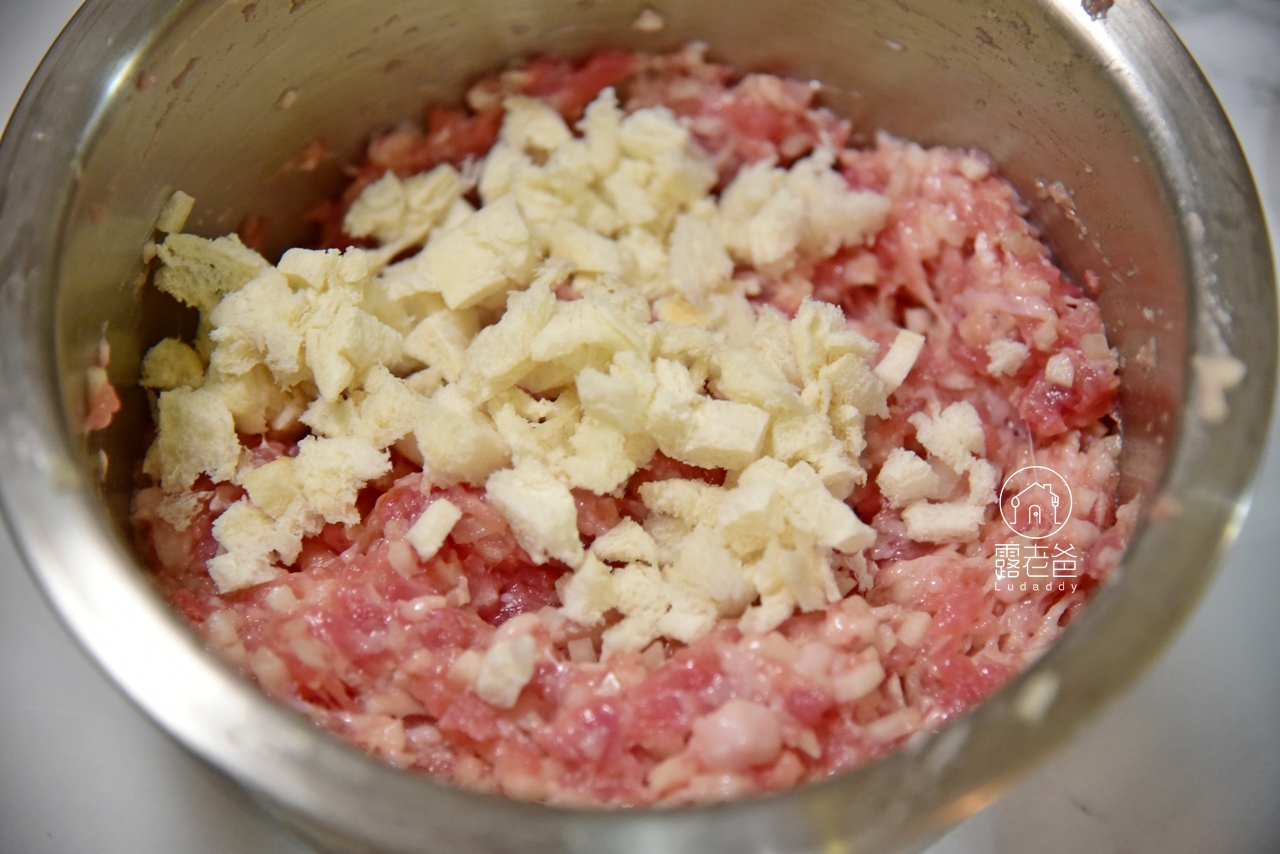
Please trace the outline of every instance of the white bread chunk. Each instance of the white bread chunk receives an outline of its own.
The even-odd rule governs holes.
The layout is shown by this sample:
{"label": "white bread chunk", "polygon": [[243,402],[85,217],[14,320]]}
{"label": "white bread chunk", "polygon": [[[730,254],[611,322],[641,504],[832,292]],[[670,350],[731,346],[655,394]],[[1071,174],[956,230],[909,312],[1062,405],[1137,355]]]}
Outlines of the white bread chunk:
{"label": "white bread chunk", "polygon": [[625,266],[624,276],[648,298],[653,299],[666,294],[670,288],[668,275],[668,253],[661,239],[647,229],[635,227],[625,228],[617,239]]}
{"label": "white bread chunk", "polygon": [[287,276],[290,287],[306,295],[312,305],[316,302],[318,295],[330,292],[341,292],[333,296],[363,308],[372,272],[367,251],[352,246],[345,251],[331,249],[322,251],[294,248],[285,252],[275,269]]}
{"label": "white bread chunk", "polygon": [[864,357],[847,352],[818,371],[818,382],[830,384],[832,408],[844,405],[854,406],[860,413],[885,417],[888,413],[887,403],[888,387],[878,374],[872,371]]}
{"label": "white bread chunk", "polygon": [[237,291],[227,295],[209,315],[214,327],[210,337],[216,346],[212,358],[213,366],[226,373],[237,374],[248,372],[257,363],[266,364],[279,384],[287,388],[306,378],[304,371],[304,341],[307,325],[304,319],[310,306],[304,295],[293,291],[286,276],[275,269],[262,274]]}
{"label": "white bread chunk", "polygon": [[802,375],[795,355],[792,337],[792,320],[772,305],[765,304],[755,308],[755,327],[750,340],[751,346],[758,351],[762,359],[766,361],[793,386],[803,388],[807,378]]}
{"label": "white bread chunk", "polygon": [[771,162],[765,160],[743,167],[721,196],[717,229],[731,255],[738,261],[760,267],[783,260],[798,246],[804,219],[803,201],[784,186],[786,175],[785,170],[774,168]]}
{"label": "white bread chunk", "polygon": [[273,545],[277,535],[275,521],[244,498],[228,507],[213,523],[213,536],[226,551],[209,561],[209,572],[220,593],[228,593],[267,582],[283,574],[284,570],[272,562]]}
{"label": "white bread chunk", "polygon": [[466,366],[467,349],[480,329],[479,317],[475,309],[456,311],[446,308],[441,308],[422,319],[404,339],[404,355],[417,360],[430,367],[438,367],[444,379],[449,382],[457,382]]}
{"label": "white bread chunk", "polygon": [[603,620],[604,614],[618,605],[618,597],[614,588],[614,580],[611,568],[593,551],[585,554],[582,564],[575,572],[566,574],[556,581],[557,592],[561,601],[561,611],[566,617],[583,626],[596,626]]}
{"label": "white bread chunk", "polygon": [[191,347],[175,338],[166,338],[154,345],[147,353],[142,364],[140,384],[144,387],[158,391],[166,391],[181,387],[196,389],[203,385],[205,368],[198,353]]}
{"label": "white bread chunk", "polygon": [[274,519],[281,519],[296,502],[302,499],[302,486],[295,473],[295,460],[290,457],[281,457],[242,473],[238,478],[240,485],[246,489],[253,504]]}
{"label": "white bread chunk", "polygon": [[406,533],[405,538],[414,549],[421,560],[426,561],[435,557],[456,524],[462,517],[462,512],[456,505],[444,498],[439,498],[430,503]]}
{"label": "white bread chunk", "polygon": [[517,540],[535,563],[542,564],[552,557],[572,567],[580,566],[585,554],[578,531],[576,505],[569,488],[547,469],[534,463],[526,463],[511,469],[503,469],[492,474],[485,483],[486,497],[507,519]]}
{"label": "white bread chunk", "polygon": [[622,118],[615,90],[611,87],[605,89],[588,105],[578,126],[582,133],[587,147],[590,165],[597,177],[607,176],[616,169],[620,155],[619,135]]}
{"label": "white bread chunk", "polygon": [[506,113],[500,135],[500,140],[513,148],[523,151],[534,151],[544,154],[552,153],[572,141],[573,136],[560,114],[544,101],[524,96],[510,96],[503,101]]}
{"label": "white bread chunk", "polygon": [[162,207],[157,217],[155,225],[156,230],[167,234],[181,232],[194,207],[195,198],[180,190],[176,190]]}
{"label": "white bread chunk", "polygon": [[797,162],[787,173],[786,187],[804,202],[804,220],[799,247],[801,251],[814,257],[828,257],[841,247],[869,242],[884,226],[891,205],[888,198],[878,193],[852,190],[843,176],[833,170],[835,152],[828,146],[821,146],[811,155]]}
{"label": "white bread chunk", "polygon": [[410,435],[426,416],[427,400],[412,390],[405,381],[391,374],[386,368],[379,365],[370,370],[364,381],[363,397],[356,405],[356,421],[348,433],[336,433],[332,435],[353,435],[363,439],[372,447],[381,450]]}
{"label": "white bread chunk", "polygon": [[417,265],[422,274],[423,289],[441,293],[448,307],[455,310],[468,308],[505,291],[526,287],[532,279],[537,260],[530,232],[513,197],[503,196],[470,216],[460,224],[443,233],[422,252]]}
{"label": "white bread chunk", "polygon": [[890,394],[898,388],[906,378],[923,348],[926,339],[922,335],[904,329],[899,331],[889,350],[876,366],[875,373],[884,383],[886,392]]}
{"label": "white bread chunk", "polygon": [[849,505],[831,495],[816,471],[806,463],[802,462],[790,468],[781,485],[781,490],[786,502],[788,520],[794,529],[808,533],[820,547],[844,553],[855,554],[874,544],[875,532],[858,518]]}
{"label": "white bread chunk", "polygon": [[836,437],[830,420],[818,414],[807,414],[776,419],[768,442],[770,455],[789,464],[805,462],[817,470],[829,492],[840,500],[847,498],[855,486],[865,481],[865,471],[851,459],[844,444]]}
{"label": "white bread chunk", "polygon": [[649,325],[652,354],[657,375],[663,360],[681,366],[684,370],[682,377],[687,375],[689,387],[695,395],[701,395],[701,389],[708,376],[710,358],[718,346],[716,334],[697,323],[675,324],[659,320]]}
{"label": "white bread chunk", "polygon": [[620,277],[609,274],[591,274],[579,273],[572,278],[572,288],[582,297],[608,306],[636,328],[643,337],[653,316],[654,308],[644,296]]}
{"label": "white bread chunk", "polygon": [[414,431],[417,444],[423,456],[425,468],[440,482],[484,483],[492,473],[506,465],[510,459],[510,450],[489,417],[477,409],[473,402],[462,394],[456,385],[446,385],[438,390],[429,401],[423,419]]}
{"label": "white bread chunk", "polygon": [[866,243],[883,228],[890,206],[889,199],[877,193],[851,190],[843,177],[832,169],[835,153],[825,145],[787,170],[776,168],[766,160],[741,169],[722,197],[717,227],[734,258],[760,268],[793,260],[797,251],[819,258],[829,256],[842,246]]}
{"label": "white bread chunk", "polygon": [[892,507],[898,508],[935,495],[940,485],[939,479],[932,466],[913,452],[904,448],[894,448],[886,459],[876,480],[877,485]]}
{"label": "white bread chunk", "polygon": [[481,330],[468,348],[466,366],[457,384],[461,392],[479,402],[486,400],[511,387],[533,368],[529,350],[537,335],[556,314],[557,301],[546,280],[555,276],[556,268],[551,268],[551,276],[541,276],[525,291],[513,294],[508,298],[507,309],[498,322]]}
{"label": "white bread chunk", "polygon": [[519,147],[499,139],[486,156],[484,160],[477,188],[478,192],[483,203],[487,204],[512,192],[514,183],[534,168],[532,159]]}
{"label": "white bread chunk", "polygon": [[666,455],[678,458],[683,446],[683,441],[692,421],[694,409],[701,402],[696,383],[687,366],[671,359],[659,358],[653,362],[655,386],[646,417],[646,428]]}
{"label": "white bread chunk", "polygon": [[692,528],[699,525],[714,526],[718,518],[718,507],[724,490],[699,480],[674,478],[642,484],[639,490],[642,501],[653,512],[680,519]]}
{"label": "white bread chunk", "polygon": [[[773,539],[760,558],[750,568],[755,586],[760,590],[760,605],[747,610],[740,619],[739,626],[744,631],[765,633],[774,629],[798,607],[804,610],[812,610],[826,604],[825,592],[828,586],[826,576],[830,576],[830,567],[822,560],[815,561],[808,549],[790,549]],[[834,590],[834,579],[829,586]],[[805,601],[799,601],[797,594]]]}
{"label": "white bread chunk", "polygon": [[754,214],[745,223],[746,257],[754,266],[764,267],[786,260],[797,248],[803,232],[804,217],[803,200],[784,186],[776,190]]}
{"label": "white bread chunk", "polygon": [[529,345],[530,358],[536,362],[554,362],[572,355],[581,359],[584,354],[574,353],[581,348],[595,349],[608,354],[626,350],[647,351],[642,330],[604,302],[588,298],[559,303],[555,313]]}
{"label": "white bread chunk", "polygon": [[839,307],[832,304],[805,298],[789,325],[789,329],[795,362],[801,379],[806,383],[817,379],[822,369],[848,354],[864,358],[876,351],[876,345],[862,335],[847,327],[843,313]]}
{"label": "white bread chunk", "polygon": [[734,284],[727,284],[724,290],[708,295],[701,309],[705,315],[707,327],[723,338],[722,345],[729,348],[750,346],[756,337],[756,310],[747,297],[743,288]]}
{"label": "white bread chunk", "polygon": [[829,562],[823,555],[815,553],[803,544],[798,548],[789,548],[775,540],[766,551],[764,556],[755,568],[757,587],[761,589],[762,597],[772,594],[780,587],[794,600],[799,610],[806,612],[818,610],[839,599],[839,594]]}
{"label": "white bread chunk", "polygon": [[682,151],[689,141],[689,132],[679,122],[671,111],[663,106],[650,109],[638,110],[623,118],[618,135],[618,144],[625,155],[642,160],[655,160],[669,152]]}
{"label": "white bread chunk", "polygon": [[189,489],[201,474],[206,474],[216,483],[230,480],[236,472],[241,449],[232,414],[215,394],[204,388],[193,390],[182,387],[161,393],[158,403],[158,435],[146,457],[144,467],[146,473],[159,481],[166,492],[174,493]]}
{"label": "white bread chunk", "polygon": [[628,437],[613,425],[591,418],[584,418],[568,441],[572,453],[563,460],[559,467],[571,487],[585,489],[600,495],[612,493],[623,486],[640,465],[648,461],[654,449],[651,443],[633,443],[628,447]]}
{"label": "white bread chunk", "polygon": [[[680,603],[686,619],[691,617],[698,624],[696,630],[666,635],[687,642],[697,639],[711,627],[701,625],[702,615],[709,614],[713,621],[720,614],[737,615],[756,598],[757,592],[745,576],[740,563],[712,527],[698,526],[684,539],[673,560],[663,571],[664,579],[686,595],[673,598],[673,604]],[[692,606],[693,599],[707,604]]]}
{"label": "white bread chunk", "polygon": [[976,506],[983,507],[997,501],[997,487],[999,483],[999,470],[992,464],[984,459],[976,459],[971,463],[968,473],[970,493],[968,498],[968,502]]}
{"label": "white bread chunk", "polygon": [[638,562],[653,565],[658,565],[658,544],[646,530],[632,519],[624,518],[610,530],[596,538],[590,546],[590,552],[602,561],[610,563],[627,563]]}
{"label": "white bread chunk", "polygon": [[714,202],[706,196],[718,179],[717,171],[705,155],[695,146],[687,143],[682,149],[665,152],[652,161],[653,171],[649,185],[649,192],[662,208],[658,223],[659,230],[667,232],[674,226],[673,214],[678,217],[678,211],[684,211],[708,223],[713,222],[715,211]]}
{"label": "white bread chunk", "polygon": [[649,514],[643,524],[644,529],[653,537],[658,546],[660,564],[670,563],[684,538],[689,535],[693,527],[687,524],[681,519],[663,514]]}
{"label": "white bread chunk", "polygon": [[580,272],[607,273],[617,276],[623,274],[624,270],[621,251],[617,243],[570,220],[560,218],[551,229],[550,240],[552,254],[571,260]]}
{"label": "white bread chunk", "polygon": [[658,624],[670,609],[673,589],[662,577],[658,569],[642,564],[634,563],[613,572],[611,576],[611,596],[617,609],[625,618],[603,633],[601,659],[606,660],[616,653],[641,650],[661,634]]}
{"label": "white bread chunk", "polygon": [[354,437],[320,438],[310,436],[300,440],[294,463],[294,472],[309,511],[321,517],[328,523],[356,524],[360,519],[354,505],[357,493],[367,482],[383,475],[392,468],[387,452],[373,448],[364,441]]}
{"label": "white bread chunk", "polygon": [[619,163],[618,169],[605,178],[601,184],[605,196],[624,223],[634,226],[646,226],[658,218],[659,211],[645,188],[653,172],[652,167],[644,162],[630,158],[623,158]]}
{"label": "white bread chunk", "polygon": [[1030,350],[1025,343],[1004,339],[999,339],[990,343],[985,348],[989,358],[987,372],[993,376],[1011,376],[1015,374],[1029,356]]}
{"label": "white bread chunk", "polygon": [[771,362],[756,348],[743,346],[718,350],[710,359],[711,389],[724,399],[750,404],[775,414],[795,414],[804,412],[805,408],[796,389]]}
{"label": "white bread chunk", "polygon": [[[557,220],[570,219],[595,230],[610,232],[617,224],[616,214],[601,203],[587,143],[573,138],[557,112],[542,104],[524,99],[535,106],[522,113],[538,113],[534,123],[542,125],[534,134],[536,139],[513,127],[521,123],[520,116],[509,116],[498,143],[484,160],[479,188],[481,198],[487,206],[508,193],[515,199],[542,250],[548,246],[550,229]],[[508,103],[516,103],[521,99],[509,99]]]}
{"label": "white bread chunk", "polygon": [[769,414],[752,405],[705,398],[694,410],[685,430],[673,448],[675,458],[702,468],[737,470],[744,468],[760,456],[770,419]]}
{"label": "white bread chunk", "polygon": [[677,217],[670,236],[669,271],[671,282],[679,292],[695,303],[701,303],[710,292],[731,276],[733,272],[733,264],[720,238],[708,223],[687,213]]}
{"label": "white bread chunk", "polygon": [[622,353],[613,359],[608,374],[589,366],[580,371],[575,379],[577,391],[585,414],[616,426],[627,434],[637,434],[644,429],[649,402],[656,387],[656,380],[647,363],[643,363],[632,353]]}
{"label": "white bread chunk", "polygon": [[208,572],[220,592],[224,594],[266,583],[285,574],[285,570],[272,562],[269,558],[256,552],[236,551],[218,555],[208,561]]}
{"label": "white bread chunk", "polygon": [[481,699],[497,708],[509,709],[514,706],[521,692],[531,679],[534,673],[537,654],[536,641],[527,634],[510,639],[497,640],[485,653],[474,686],[475,692]]}
{"label": "white bread chunk", "polygon": [[555,400],[535,399],[516,387],[489,401],[487,406],[497,430],[511,450],[511,459],[516,466],[529,460],[562,472],[562,464],[573,452],[572,441],[582,422],[581,409],[571,391],[562,392]]}
{"label": "white bread chunk", "polygon": [[306,363],[322,398],[333,399],[363,378],[367,371],[375,365],[395,364],[402,352],[403,340],[399,333],[359,307],[359,292],[350,288],[332,288],[315,296],[308,314],[304,342]]}
{"label": "white bread chunk", "polygon": [[[669,573],[662,578],[671,602],[667,611],[656,622],[651,640],[655,640],[659,637],[667,637],[686,643],[690,643],[710,632],[716,622],[718,615],[710,600],[691,594],[683,595],[672,575]],[[641,648],[648,645],[648,641],[641,644]]]}
{"label": "white bread chunk", "polygon": [[949,406],[934,417],[921,413],[913,414],[909,420],[912,425],[916,427],[918,439],[931,455],[947,463],[957,474],[967,470],[974,455],[981,456],[985,454],[985,436],[980,418],[973,405],[964,400]]}
{"label": "white bread chunk", "polygon": [[908,536],[917,542],[939,544],[968,541],[977,538],[986,508],[965,502],[931,503],[920,499],[906,507],[902,513]]}
{"label": "white bread chunk", "polygon": [[[743,633],[763,635],[770,633],[789,618],[796,608],[796,602],[786,591],[780,590],[762,595],[758,604],[754,605],[743,614],[738,623],[739,628]],[[762,572],[761,576],[768,576],[769,572]]]}
{"label": "white bread chunk", "polygon": [[155,284],[160,290],[203,312],[211,311],[223,296],[236,290],[268,269],[269,265],[257,252],[244,246],[235,234],[209,240],[192,234],[171,234],[156,249],[162,265],[156,273]]}
{"label": "white bread chunk", "polygon": [[[781,500],[776,481],[749,479],[749,473],[756,471],[761,464],[767,461],[776,462],[767,457],[755,463],[743,473],[736,487],[727,491],[716,507],[717,525],[729,547],[742,558],[760,552],[780,533]],[[781,464],[781,476],[785,476],[786,466]]]}
{"label": "white bread chunk", "polygon": [[281,391],[266,366],[259,364],[245,374],[229,376],[211,368],[207,373],[201,388],[215,395],[232,414],[237,432],[251,435],[262,433],[268,429],[288,426],[302,409],[292,394]]}
{"label": "white bread chunk", "polygon": [[402,179],[390,170],[377,181],[366,187],[351,205],[344,218],[344,231],[355,237],[373,237],[382,244],[402,248],[424,240],[433,228],[443,220],[454,205],[470,187],[470,182],[466,180],[449,164],[441,164],[428,172]]}

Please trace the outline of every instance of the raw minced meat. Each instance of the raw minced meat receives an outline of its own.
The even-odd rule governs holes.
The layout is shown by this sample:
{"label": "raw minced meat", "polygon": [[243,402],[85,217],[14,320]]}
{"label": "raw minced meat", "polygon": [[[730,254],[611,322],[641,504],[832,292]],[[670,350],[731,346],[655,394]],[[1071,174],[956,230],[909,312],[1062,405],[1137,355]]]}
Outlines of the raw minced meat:
{"label": "raw minced meat", "polygon": [[[923,348],[881,415],[866,417],[859,461],[866,473],[846,501],[876,538],[858,559],[832,553],[835,601],[797,611],[767,632],[745,631],[729,617],[687,644],[667,637],[599,659],[603,635],[621,616],[584,626],[564,616],[558,583],[572,570],[558,559],[535,561],[504,514],[478,485],[433,483],[406,447],[391,448],[386,470],[358,491],[358,521],[331,522],[305,540],[288,568],[243,589],[220,593],[207,567],[225,550],[215,537],[215,521],[247,494],[227,478],[196,477],[188,517],[176,522],[161,484],[147,480],[133,503],[138,542],[161,590],[211,647],[277,698],[375,755],[460,785],[519,798],[563,803],[634,806],[714,801],[824,778],[881,756],[922,730],[934,730],[992,693],[1055,640],[1114,566],[1136,521],[1134,505],[1117,507],[1116,365],[1097,304],[1055,267],[1015,192],[982,153],[920,146],[882,134],[869,150],[848,149],[849,124],[818,105],[811,84],[764,75],[737,76],[691,49],[658,58],[606,51],[580,64],[537,58],[474,86],[465,109],[431,108],[424,128],[405,125],[373,140],[345,195],[313,210],[322,247],[377,246],[343,234],[343,218],[354,200],[389,171],[403,178],[486,155],[502,128],[507,95],[542,98],[573,123],[604,87],[615,86],[627,113],[661,104],[679,117],[713,164],[719,193],[750,163],[790,165],[826,145],[850,189],[883,194],[889,213],[872,240],[754,270],[752,301],[794,315],[808,299],[835,304],[883,358],[904,328],[925,336]],[[1072,516],[1053,535],[1034,541],[1016,538],[1002,519],[1002,505],[977,501],[973,535],[955,535],[910,514],[925,495],[961,506],[978,479],[1033,465],[1048,467],[1069,482]],[[643,524],[652,513],[643,485],[673,479],[725,485],[726,471],[683,463],[658,451],[613,492],[571,491],[583,547],[630,519]],[[237,434],[249,469],[295,455],[308,431],[294,418]],[[460,513],[441,546],[424,560],[405,537],[427,506],[442,499]],[[1010,543],[1036,554],[1071,555],[1071,571],[1047,577],[1009,572]],[[944,439],[928,438],[950,411],[961,421],[972,411],[979,429],[948,469]],[[988,466],[964,469],[978,446]]]}

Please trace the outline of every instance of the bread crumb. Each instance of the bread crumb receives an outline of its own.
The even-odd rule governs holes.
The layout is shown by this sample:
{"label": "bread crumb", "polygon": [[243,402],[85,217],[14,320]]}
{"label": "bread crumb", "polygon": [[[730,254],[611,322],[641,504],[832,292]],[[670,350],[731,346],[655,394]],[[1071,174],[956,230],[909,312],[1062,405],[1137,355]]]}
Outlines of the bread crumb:
{"label": "bread crumb", "polygon": [[155,224],[155,229],[166,234],[181,232],[194,207],[195,198],[178,189],[170,197],[161,208]]}
{"label": "bread crumb", "polygon": [[648,7],[641,10],[641,11],[632,24],[632,28],[641,33],[650,34],[660,32],[665,28],[666,24],[664,17],[654,10]]}
{"label": "bread crumb", "polygon": [[920,500],[903,509],[902,516],[909,537],[917,542],[939,544],[972,540],[976,537],[985,514],[983,507],[963,502],[936,503]]}
{"label": "bread crumb", "polygon": [[916,427],[918,439],[930,454],[942,460],[958,473],[966,471],[973,456],[985,454],[985,437],[981,419],[972,404],[962,401],[951,405],[933,418],[923,413],[917,413],[909,419],[911,424]]}
{"label": "bread crumb", "polygon": [[143,387],[159,391],[167,391],[180,387],[197,389],[203,384],[205,367],[196,351],[176,338],[167,338],[158,343],[149,350],[144,358],[140,383]]}
{"label": "bread crumb", "polygon": [[463,514],[455,505],[446,499],[440,498],[431,503],[423,512],[407,532],[405,538],[413,547],[421,560],[426,561],[435,557],[447,537]]}
{"label": "bread crumb", "polygon": [[882,467],[876,482],[885,498],[888,499],[891,507],[903,507],[921,499],[933,496],[940,486],[939,478],[931,465],[914,453],[904,448],[895,448],[890,453]]}

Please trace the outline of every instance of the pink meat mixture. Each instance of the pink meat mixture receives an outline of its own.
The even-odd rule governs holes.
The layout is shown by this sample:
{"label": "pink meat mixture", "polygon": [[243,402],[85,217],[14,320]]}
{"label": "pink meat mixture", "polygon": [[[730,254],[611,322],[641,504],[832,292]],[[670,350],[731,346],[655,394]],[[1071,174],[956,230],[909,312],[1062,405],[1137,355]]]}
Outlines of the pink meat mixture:
{"label": "pink meat mixture", "polygon": [[[568,567],[533,563],[480,490],[429,485],[406,459],[361,494],[361,524],[330,527],[309,542],[287,576],[249,590],[219,596],[204,566],[217,550],[211,522],[243,493],[237,486],[204,484],[205,509],[188,529],[179,532],[157,517],[158,487],[139,489],[134,512],[139,540],[162,591],[210,645],[277,698],[375,755],[466,787],[544,801],[627,806],[701,802],[784,788],[858,766],[957,716],[995,691],[1056,638],[1115,564],[1134,523],[1134,506],[1116,507],[1116,361],[1095,335],[1103,331],[1099,307],[1053,265],[1015,192],[980,153],[919,146],[882,135],[871,150],[843,149],[838,162],[852,187],[882,192],[893,201],[888,223],[872,245],[807,260],[765,283],[760,299],[792,313],[805,295],[842,305],[852,326],[887,349],[900,325],[927,334],[927,345],[884,419],[868,418],[863,463],[870,476],[848,501],[879,534],[863,570],[842,575],[846,598],[822,611],[795,615],[767,636],[744,635],[730,619],[692,646],[666,642],[597,663],[569,641],[600,634],[559,617],[555,581]],[[501,124],[501,94],[518,91],[544,97],[572,120],[604,85],[617,86],[629,109],[663,103],[685,118],[728,180],[743,163],[770,157],[789,164],[825,139],[843,148],[850,127],[814,102],[814,86],[758,74],[739,79],[687,51],[659,59],[605,52],[581,66],[540,58],[475,86],[466,111],[433,109],[425,130],[407,126],[375,139],[347,194],[315,211],[325,245],[349,245],[340,232],[342,212],[362,188],[389,168],[406,175],[486,152]],[[874,483],[891,449],[921,450],[908,417],[955,401],[970,401],[983,419],[989,460],[1007,473],[1035,461],[1066,476],[1075,496],[1073,518],[1047,545],[1073,548],[1079,567],[1067,584],[1026,592],[996,576],[994,550],[1013,536],[992,510],[976,541],[943,546],[916,543]],[[512,709],[494,709],[457,677],[497,639],[530,632],[539,645],[538,669]],[[719,484],[724,473],[698,469],[659,456],[633,478],[620,498],[578,492],[579,526],[584,545],[626,517],[645,519],[637,488],[647,480],[690,476]],[[445,496],[465,513],[439,554],[424,565],[401,537],[427,504]],[[987,345],[1003,339],[1029,344],[1031,354],[1012,375],[991,375]],[[240,437],[264,461],[293,452],[299,435]],[[1045,378],[1047,359],[1064,353],[1075,370],[1069,389]]]}

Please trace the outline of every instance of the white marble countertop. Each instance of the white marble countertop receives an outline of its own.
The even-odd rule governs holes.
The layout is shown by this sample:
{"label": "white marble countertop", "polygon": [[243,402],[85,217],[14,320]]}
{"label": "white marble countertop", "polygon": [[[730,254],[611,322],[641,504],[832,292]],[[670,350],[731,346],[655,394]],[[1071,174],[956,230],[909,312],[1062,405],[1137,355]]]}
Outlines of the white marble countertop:
{"label": "white marble countertop", "polygon": [[[1134,689],[1112,706],[1067,749],[930,849],[929,854],[975,854],[1159,852],[1173,854],[1280,852],[1280,618],[1280,568],[1274,556],[1280,544],[1280,437],[1273,435],[1250,516],[1226,564],[1176,643]],[[111,687],[62,629],[22,566],[7,535],[0,529],[0,745],[0,852],[7,854],[307,853],[308,849],[259,813],[237,787],[176,745]],[[1280,247],[1280,0],[1158,0],[1221,97],[1245,148],[1271,216],[1273,245]],[[7,116],[36,64],[78,5],[78,0],[0,0],[0,116]]]}

